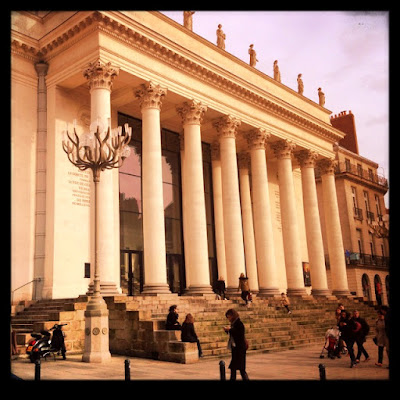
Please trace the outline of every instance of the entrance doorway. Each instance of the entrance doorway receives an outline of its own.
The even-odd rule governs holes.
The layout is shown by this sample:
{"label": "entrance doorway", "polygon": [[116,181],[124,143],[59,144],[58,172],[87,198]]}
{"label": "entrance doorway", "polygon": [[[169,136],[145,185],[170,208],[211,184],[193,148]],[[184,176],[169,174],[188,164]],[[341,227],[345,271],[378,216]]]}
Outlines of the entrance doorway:
{"label": "entrance doorway", "polygon": [[172,293],[183,294],[185,287],[185,273],[181,254],[166,254],[167,272],[167,278],[170,289]]}
{"label": "entrance doorway", "polygon": [[138,295],[142,292],[143,288],[143,251],[125,250],[121,250],[120,257],[121,279],[121,286],[122,292],[130,296]]}

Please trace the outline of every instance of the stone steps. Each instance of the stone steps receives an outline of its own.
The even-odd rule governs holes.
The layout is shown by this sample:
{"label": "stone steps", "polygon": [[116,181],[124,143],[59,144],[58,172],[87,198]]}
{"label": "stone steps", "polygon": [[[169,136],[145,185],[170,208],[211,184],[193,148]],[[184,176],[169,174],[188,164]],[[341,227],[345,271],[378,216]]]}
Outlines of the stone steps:
{"label": "stone steps", "polygon": [[[122,295],[105,298],[109,311],[110,349],[111,353],[159,359],[177,362],[197,362],[197,348],[195,343],[181,343],[180,332],[164,331],[165,321],[170,305],[178,304],[179,320],[182,323],[187,313],[191,313],[195,319],[195,328],[201,342],[204,357],[221,357],[230,355],[227,346],[228,337],[222,327],[228,324],[225,314],[227,309],[234,308],[238,311],[246,329],[246,336],[249,342],[249,352],[261,352],[276,351],[300,347],[312,343],[323,343],[326,330],[336,324],[334,313],[339,300],[351,311],[357,308],[372,328],[376,318],[376,311],[368,305],[351,298],[335,299],[315,298],[311,296],[292,297],[290,308],[292,313],[288,314],[278,298],[255,298],[250,307],[246,307],[240,297],[232,296],[230,300],[215,300],[215,296],[181,296],[173,295],[141,296],[130,297]],[[31,332],[49,328],[56,323],[66,322],[70,325],[65,327],[67,349],[78,352],[83,350],[84,336],[84,312],[88,299],[87,295],[74,299],[43,300],[32,304],[23,311],[12,317],[12,326],[18,337],[17,342],[20,347],[29,340]]]}

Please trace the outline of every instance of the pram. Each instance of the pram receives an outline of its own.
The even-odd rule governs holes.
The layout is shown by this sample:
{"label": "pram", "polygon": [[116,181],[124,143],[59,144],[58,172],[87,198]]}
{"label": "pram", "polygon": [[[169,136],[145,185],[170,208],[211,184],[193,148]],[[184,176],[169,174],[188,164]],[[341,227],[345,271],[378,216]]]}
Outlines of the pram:
{"label": "pram", "polygon": [[327,350],[328,356],[329,358],[333,359],[338,356],[340,357],[340,353],[341,351],[344,355],[347,351],[343,352],[344,349],[341,350],[339,347],[339,343],[341,332],[340,334],[339,328],[336,326],[327,330],[325,334],[325,340],[320,356],[320,358],[324,358],[324,350]]}

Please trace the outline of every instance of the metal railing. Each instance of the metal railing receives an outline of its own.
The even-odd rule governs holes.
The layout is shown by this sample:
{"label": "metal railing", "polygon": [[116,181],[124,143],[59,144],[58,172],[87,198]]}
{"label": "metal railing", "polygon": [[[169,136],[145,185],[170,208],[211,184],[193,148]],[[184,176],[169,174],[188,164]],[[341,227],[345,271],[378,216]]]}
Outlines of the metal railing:
{"label": "metal railing", "polygon": [[37,283],[42,281],[42,278],[40,277],[36,278],[34,278],[34,279],[30,281],[11,291],[11,304],[13,304],[14,294],[17,291],[21,289],[30,284],[33,284],[33,288],[32,299],[36,299],[36,295]]}
{"label": "metal railing", "polygon": [[[344,255],[345,259],[347,265],[359,265],[368,266],[381,267],[388,268],[390,264],[390,259],[389,257],[373,255],[369,254],[352,252],[348,253]],[[331,267],[330,266],[329,254],[325,254],[325,263],[327,267]]]}
{"label": "metal railing", "polygon": [[366,170],[354,164],[350,163],[343,162],[339,162],[336,167],[335,173],[349,173],[371,182],[375,183],[381,186],[388,187],[388,183],[386,178],[373,172],[372,170]]}

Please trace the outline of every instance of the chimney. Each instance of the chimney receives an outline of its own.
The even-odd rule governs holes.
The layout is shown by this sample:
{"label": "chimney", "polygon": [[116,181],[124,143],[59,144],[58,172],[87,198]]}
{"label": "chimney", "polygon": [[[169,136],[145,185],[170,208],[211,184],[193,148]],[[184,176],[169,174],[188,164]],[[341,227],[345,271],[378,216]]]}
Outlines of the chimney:
{"label": "chimney", "polygon": [[343,139],[339,141],[339,145],[357,154],[359,154],[357,137],[355,124],[355,120],[354,116],[350,110],[349,112],[345,111],[341,111],[338,115],[331,116],[331,123],[333,127],[340,130],[346,134],[346,135]]}

